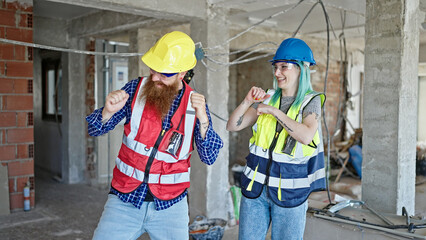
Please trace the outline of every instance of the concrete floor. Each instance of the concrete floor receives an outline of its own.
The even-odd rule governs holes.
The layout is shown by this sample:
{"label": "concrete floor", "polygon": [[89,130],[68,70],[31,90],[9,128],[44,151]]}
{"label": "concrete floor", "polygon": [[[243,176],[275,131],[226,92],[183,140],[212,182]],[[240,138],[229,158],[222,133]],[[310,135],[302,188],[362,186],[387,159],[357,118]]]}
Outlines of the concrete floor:
{"label": "concrete floor", "polygon": [[[48,240],[52,239],[71,240],[81,240],[91,239],[100,217],[107,197],[108,190],[91,187],[86,184],[78,184],[70,185],[62,184],[48,177],[36,173],[36,207],[27,212],[15,212],[8,215],[0,216],[0,240],[21,240],[25,239],[38,240]],[[238,227],[234,226],[226,229],[222,240],[233,240],[238,238]],[[149,236],[145,234],[138,239],[141,240],[149,240]]]}
{"label": "concrete floor", "polygon": [[[27,239],[31,239],[35,240],[40,239],[46,240],[51,239],[76,240],[91,239],[93,233],[103,209],[107,196],[107,189],[97,189],[84,184],[67,185],[59,183],[51,178],[43,177],[36,173],[36,207],[30,211],[26,212],[17,212],[4,216],[0,216],[0,239],[4,240]],[[426,182],[416,186],[416,215],[421,214],[426,215]],[[238,225],[225,230],[223,240],[233,240],[237,239],[238,233]],[[149,239],[148,235],[143,235],[139,240],[145,240]],[[271,239],[269,234],[266,239]],[[424,181],[425,177],[420,180]]]}

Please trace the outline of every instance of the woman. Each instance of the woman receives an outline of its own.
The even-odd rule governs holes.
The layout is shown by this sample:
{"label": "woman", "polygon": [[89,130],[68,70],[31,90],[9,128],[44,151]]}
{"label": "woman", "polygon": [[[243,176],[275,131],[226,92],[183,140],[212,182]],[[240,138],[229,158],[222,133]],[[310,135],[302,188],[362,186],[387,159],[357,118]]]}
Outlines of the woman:
{"label": "woman", "polygon": [[303,239],[303,235],[306,221],[307,199],[311,192],[325,189],[325,182],[324,159],[320,119],[321,109],[325,100],[325,95],[312,91],[309,66],[316,65],[311,49],[302,39],[290,38],[282,42],[271,61],[274,75],[278,88],[265,91],[257,87],[252,87],[241,104],[233,111],[227,124],[227,131],[238,131],[252,125],[253,135],[250,141],[250,151],[241,181],[242,198],[240,208],[239,239],[245,240],[256,239],[264,239],[271,222],[272,240],[279,239]]}

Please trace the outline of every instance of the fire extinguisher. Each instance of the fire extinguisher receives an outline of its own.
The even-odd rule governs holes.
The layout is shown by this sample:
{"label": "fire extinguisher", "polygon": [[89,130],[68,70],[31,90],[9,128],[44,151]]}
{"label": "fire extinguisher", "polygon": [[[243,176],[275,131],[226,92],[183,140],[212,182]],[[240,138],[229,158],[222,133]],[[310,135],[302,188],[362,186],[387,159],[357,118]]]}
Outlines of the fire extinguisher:
{"label": "fire extinguisher", "polygon": [[31,209],[30,204],[30,184],[28,181],[27,183],[23,190],[24,200],[24,211],[29,211]]}

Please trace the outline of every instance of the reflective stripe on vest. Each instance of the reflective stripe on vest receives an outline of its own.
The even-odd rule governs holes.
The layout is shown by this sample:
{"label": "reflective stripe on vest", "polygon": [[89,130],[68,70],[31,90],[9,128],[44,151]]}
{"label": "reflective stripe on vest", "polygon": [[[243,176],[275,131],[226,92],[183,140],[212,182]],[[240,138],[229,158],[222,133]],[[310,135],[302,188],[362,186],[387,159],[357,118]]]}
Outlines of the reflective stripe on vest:
{"label": "reflective stripe on vest", "polygon": [[[189,167],[187,172],[173,174],[161,175],[161,178],[159,174],[149,174],[149,178],[148,183],[153,184],[171,184],[189,182],[190,180],[190,169]],[[116,167],[124,174],[128,176],[138,180],[142,182],[144,179],[144,172],[134,168],[126,164],[118,158],[116,158]]]}
{"label": "reflective stripe on vest", "polygon": [[[275,177],[269,177],[268,184],[268,186],[273,187],[279,187],[283,189],[309,188],[311,183],[315,182],[315,181],[325,177],[325,171],[321,171],[324,169],[319,169],[313,173],[308,175],[307,178],[284,179],[282,179]],[[264,184],[266,179],[266,175],[262,173],[258,172],[257,172],[255,176],[254,181],[260,183],[260,184]],[[249,179],[253,179],[254,174],[255,170],[251,169],[248,165],[244,170],[244,175],[248,177]],[[280,181],[281,179],[281,183],[280,185]]]}

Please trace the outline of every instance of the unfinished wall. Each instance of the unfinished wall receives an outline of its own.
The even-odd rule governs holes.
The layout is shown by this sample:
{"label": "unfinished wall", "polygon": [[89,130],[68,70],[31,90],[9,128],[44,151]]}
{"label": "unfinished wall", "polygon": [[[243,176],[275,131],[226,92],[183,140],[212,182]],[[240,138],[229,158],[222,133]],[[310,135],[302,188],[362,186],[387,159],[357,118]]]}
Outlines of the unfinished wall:
{"label": "unfinished wall", "polygon": [[[29,180],[31,184],[31,206],[34,206],[35,193],[34,188],[34,162],[33,158],[34,148],[33,119],[33,49],[29,47],[0,43],[0,163],[4,166],[8,167],[10,210],[15,211],[22,209],[24,204],[23,189]],[[33,33],[32,16],[33,12],[32,1],[23,2],[13,1],[0,1],[0,38],[33,43]]]}
{"label": "unfinished wall", "polygon": [[[53,177],[62,178],[63,142],[62,135],[67,135],[64,130],[62,121],[43,120],[43,102],[42,61],[45,59],[60,59],[62,65],[67,58],[67,53],[47,50],[36,48],[34,51],[34,103],[33,107],[34,115],[34,136],[36,144],[34,162],[36,169],[42,169]],[[67,47],[66,35],[66,22],[56,19],[38,17],[34,17],[34,29],[33,36],[35,42],[49,46]],[[62,88],[57,90],[62,92],[61,96],[65,97],[66,89]],[[68,78],[63,73],[63,82]],[[37,10],[37,2],[33,7]]]}

